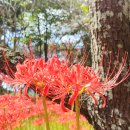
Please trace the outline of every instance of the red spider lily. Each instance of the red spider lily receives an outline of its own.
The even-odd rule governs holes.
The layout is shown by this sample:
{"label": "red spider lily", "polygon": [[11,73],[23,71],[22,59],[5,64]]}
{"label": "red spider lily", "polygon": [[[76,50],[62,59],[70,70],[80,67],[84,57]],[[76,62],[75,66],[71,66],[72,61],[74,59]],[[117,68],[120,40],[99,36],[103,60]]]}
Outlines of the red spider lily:
{"label": "red spider lily", "polygon": [[[126,73],[120,81],[119,78],[119,77],[123,71],[124,70],[127,58],[127,53],[125,53],[120,64],[119,63],[118,58],[115,65],[111,73],[109,72],[110,70],[110,65],[109,67],[104,81],[101,81],[101,80],[98,75],[92,68],[87,66],[85,68],[84,66],[80,64],[76,64],[72,66],[71,67],[69,71],[66,71],[67,69],[62,73],[57,76],[59,81],[56,81],[57,84],[58,85],[53,88],[53,94],[56,95],[54,99],[61,98],[61,102],[63,109],[64,110],[66,111],[67,110],[63,107],[64,103],[64,98],[66,94],[71,93],[71,96],[68,103],[72,106],[78,95],[79,95],[84,92],[85,92],[93,98],[95,106],[96,105],[98,104],[97,100],[95,96],[96,93],[100,95],[104,102],[102,106],[103,107],[105,107],[106,103],[106,98],[103,96],[104,92],[115,87],[129,77],[130,73],[130,69],[129,67]],[[118,71],[116,71],[116,66],[119,65]]]}
{"label": "red spider lily", "polygon": [[[68,69],[67,66],[68,68],[67,62],[61,63],[57,56],[53,56],[48,62],[45,62],[43,58],[38,59],[30,58],[26,59],[22,64],[18,63],[16,66],[16,72],[14,73],[11,68],[10,68],[7,60],[5,55],[4,53],[5,60],[8,67],[10,71],[10,73],[6,73],[9,75],[6,75],[2,73],[0,73],[1,77],[1,80],[15,87],[16,86],[23,86],[23,84],[25,85],[24,90],[25,94],[28,96],[27,94],[28,88],[32,88],[35,91],[39,93],[41,94],[39,95],[47,96],[49,88],[51,87],[51,83],[54,85],[59,85],[58,82],[60,80],[56,79],[58,78],[58,76],[62,75],[62,73]],[[22,87],[18,87],[20,88]]]}
{"label": "red spider lily", "polygon": [[68,111],[64,108],[64,99],[66,95],[67,94],[71,93],[71,96],[68,103],[72,106],[72,105],[74,102],[77,96],[83,92],[86,91],[87,86],[90,90],[89,86],[90,82],[92,86],[98,87],[100,83],[100,79],[98,77],[92,69],[93,68],[87,67],[89,66],[85,67],[79,64],[76,64],[74,65],[68,70],[68,68],[66,68],[65,72],[64,70],[64,74],[63,72],[57,75],[56,79],[57,79],[55,83],[57,84],[52,86],[51,90],[52,94],[56,96],[52,99],[56,99],[61,98],[61,105],[64,111]]}
{"label": "red spider lily", "polygon": [[[29,58],[25,60],[22,64],[18,63],[16,66],[16,72],[14,73],[11,68],[10,68],[7,60],[5,55],[4,53],[5,60],[8,67],[10,71],[10,73],[6,73],[9,75],[6,75],[2,73],[0,73],[2,81],[3,81],[15,87],[16,86],[20,86],[24,84],[25,85],[24,90],[25,93],[28,97],[27,92],[29,87],[30,87],[35,91],[39,93],[44,96],[47,96],[49,88],[51,87],[53,92],[53,88],[55,88],[50,86],[52,85],[51,84],[60,86],[61,89],[61,84],[58,79],[58,77],[61,77],[63,72],[67,70],[68,68],[67,62],[61,63],[57,56],[53,56],[49,61],[45,63],[44,59],[43,58],[39,59]],[[61,90],[60,94],[62,92]],[[64,81],[63,84],[65,83]],[[57,94],[58,96],[58,93]]]}
{"label": "red spider lily", "polygon": [[11,85],[19,86],[25,84],[25,90],[26,94],[28,89],[31,85],[33,89],[39,91],[44,95],[46,95],[46,94],[48,90],[47,78],[49,77],[47,73],[48,71],[47,72],[46,62],[45,64],[44,59],[40,58],[42,59],[26,59],[22,64],[18,63],[16,66],[16,70],[17,70],[14,74],[14,72],[10,75],[14,75],[12,77],[8,75],[6,75],[2,73],[0,73],[1,75],[2,81],[3,81]]}
{"label": "red spider lily", "polygon": [[[4,94],[6,95],[1,95],[0,98],[0,130],[7,130],[5,129],[11,130],[18,125],[19,125],[20,121],[22,121],[22,120],[31,116],[31,110],[33,107],[33,103],[29,100],[26,99],[28,98],[16,96],[10,96],[12,95]],[[28,107],[26,107],[26,104],[28,104]],[[28,111],[28,108],[30,108],[30,111]]]}
{"label": "red spider lily", "polygon": [[9,65],[8,61],[5,53],[3,49],[3,54],[5,62],[5,67],[6,73],[7,75],[3,74],[5,73],[0,72],[0,80],[9,84],[13,87],[15,88],[15,86],[19,86],[19,88],[21,88],[20,86],[23,85],[21,86],[25,85],[24,89],[25,91],[25,93],[28,97],[27,92],[29,87],[31,87],[36,91],[40,92],[40,94],[46,96],[47,92],[48,92],[48,88],[47,77],[49,77],[47,73],[47,66],[43,58],[39,59],[35,59],[33,53],[32,46],[32,42],[30,45],[30,55],[27,56],[27,57],[22,64],[18,63],[16,66],[16,70],[15,74],[14,72]]}

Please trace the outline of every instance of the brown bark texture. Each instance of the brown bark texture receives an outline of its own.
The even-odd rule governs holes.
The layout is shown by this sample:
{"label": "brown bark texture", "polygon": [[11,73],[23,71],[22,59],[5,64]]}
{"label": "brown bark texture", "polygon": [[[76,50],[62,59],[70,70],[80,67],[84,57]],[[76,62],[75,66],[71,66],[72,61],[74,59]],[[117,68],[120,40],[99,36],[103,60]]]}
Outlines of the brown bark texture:
{"label": "brown bark texture", "polygon": [[[4,45],[0,45],[0,72],[7,74],[8,73],[9,75],[10,71],[8,71],[10,67],[15,73],[16,69],[16,64],[18,63],[22,63],[24,61],[24,57],[22,53],[19,51],[15,50],[15,51],[10,49]],[[7,63],[5,59],[5,57],[7,59]],[[8,61],[9,67],[7,64]]]}
{"label": "brown bark texture", "polygon": [[[94,69],[98,69],[100,58],[101,60],[102,54],[102,50],[105,46],[105,57],[103,61],[103,75],[101,76],[105,75],[105,70],[108,66],[108,58],[110,53],[112,52],[112,57],[113,67],[115,58],[116,60],[118,49],[121,48],[120,57],[119,55],[119,59],[120,61],[122,57],[124,52],[127,51],[129,52],[129,56],[128,57],[130,61],[130,11],[130,1],[128,0],[93,0],[91,1],[90,2],[90,10],[92,18],[91,25],[91,47],[92,61],[92,65]],[[130,130],[130,76],[126,81],[119,85],[115,88],[105,93],[105,95],[107,99],[107,104],[105,108],[100,108],[102,102],[100,98],[99,100],[99,106],[95,108],[92,106],[91,102],[87,102],[89,117],[89,121],[94,125],[95,129],[96,130]],[[129,61],[128,61],[126,66],[129,66]],[[112,68],[112,63],[111,66]]]}

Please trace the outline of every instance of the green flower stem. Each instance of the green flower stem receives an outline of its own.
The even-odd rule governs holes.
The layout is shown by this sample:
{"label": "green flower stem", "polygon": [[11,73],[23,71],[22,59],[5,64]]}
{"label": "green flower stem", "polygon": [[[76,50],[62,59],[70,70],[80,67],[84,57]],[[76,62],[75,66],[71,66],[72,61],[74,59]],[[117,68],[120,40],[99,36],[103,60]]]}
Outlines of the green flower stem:
{"label": "green flower stem", "polygon": [[46,99],[43,95],[42,97],[42,101],[44,109],[44,115],[45,113],[44,117],[45,115],[46,126],[46,130],[50,130],[49,123],[48,115],[46,102]]}
{"label": "green flower stem", "polygon": [[76,130],[80,130],[80,125],[79,120],[80,114],[79,101],[79,96],[77,96],[75,103],[76,115]]}

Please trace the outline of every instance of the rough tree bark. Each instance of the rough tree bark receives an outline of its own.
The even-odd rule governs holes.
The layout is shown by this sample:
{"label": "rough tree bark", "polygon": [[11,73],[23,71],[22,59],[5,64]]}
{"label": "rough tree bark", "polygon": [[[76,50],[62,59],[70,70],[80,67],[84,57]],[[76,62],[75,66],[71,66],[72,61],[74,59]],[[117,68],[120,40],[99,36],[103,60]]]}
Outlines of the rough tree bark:
{"label": "rough tree bark", "polygon": [[[106,46],[105,47],[105,53],[107,57],[110,51],[112,51],[113,57],[114,59],[117,55],[118,48],[121,48],[121,56],[125,50],[129,52],[129,59],[130,57],[130,21],[129,17],[130,13],[129,11],[130,9],[130,1],[128,0],[91,0],[90,9],[92,13],[91,32],[92,37],[91,38],[91,44],[92,62],[92,66],[96,69],[98,69],[98,61],[100,60],[102,53],[102,47]],[[94,125],[95,129],[96,130],[130,130],[130,76],[127,81],[118,86],[111,91],[107,92],[105,95],[107,98],[107,104],[105,108],[99,108],[101,103],[99,100],[99,107],[95,108],[91,107],[92,106],[90,102],[88,104],[88,109],[89,115],[91,119],[90,122]],[[106,58],[103,63],[105,69],[107,67]]]}

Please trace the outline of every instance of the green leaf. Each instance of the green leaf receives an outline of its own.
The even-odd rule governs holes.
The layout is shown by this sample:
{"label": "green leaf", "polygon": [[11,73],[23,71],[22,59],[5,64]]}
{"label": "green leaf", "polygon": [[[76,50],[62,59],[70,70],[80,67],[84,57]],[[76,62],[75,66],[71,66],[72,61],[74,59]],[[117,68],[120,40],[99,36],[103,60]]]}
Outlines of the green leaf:
{"label": "green leaf", "polygon": [[85,13],[89,13],[89,7],[85,5],[81,5],[80,7]]}

